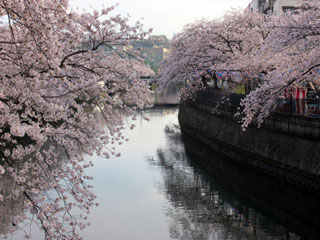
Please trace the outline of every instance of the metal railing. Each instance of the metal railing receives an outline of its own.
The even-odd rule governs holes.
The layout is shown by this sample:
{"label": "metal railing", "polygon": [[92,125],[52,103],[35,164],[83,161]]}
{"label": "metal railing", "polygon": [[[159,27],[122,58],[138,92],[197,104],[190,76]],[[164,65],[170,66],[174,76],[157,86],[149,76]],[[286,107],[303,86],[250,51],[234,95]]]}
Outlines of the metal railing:
{"label": "metal railing", "polygon": [[[299,115],[312,118],[320,118],[320,99],[316,98],[297,99],[293,98],[287,99],[276,99],[274,112],[276,112],[293,115]],[[212,107],[216,107],[218,104],[225,109],[237,109],[240,105],[241,100],[245,98],[245,95],[241,94],[230,93],[225,91],[209,88],[197,92],[195,96],[195,100],[200,103],[212,106]]]}
{"label": "metal railing", "polygon": [[245,96],[246,95],[240,94],[230,93],[226,91],[209,88],[197,92],[195,97],[196,101],[206,102],[216,104],[217,102],[220,103],[222,102],[229,105],[234,106],[239,106],[241,101]]}

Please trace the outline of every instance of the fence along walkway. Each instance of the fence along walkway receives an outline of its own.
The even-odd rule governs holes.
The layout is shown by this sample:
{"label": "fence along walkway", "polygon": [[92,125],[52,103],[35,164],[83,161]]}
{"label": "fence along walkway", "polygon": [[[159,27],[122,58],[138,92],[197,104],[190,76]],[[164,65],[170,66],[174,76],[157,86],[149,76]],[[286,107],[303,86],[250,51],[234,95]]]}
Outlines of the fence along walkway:
{"label": "fence along walkway", "polygon": [[[302,99],[298,98],[294,98],[289,98],[275,99],[275,108],[273,111],[275,112],[292,115],[298,115],[313,118],[320,118],[320,98],[306,98]],[[206,89],[197,92],[195,98],[197,102],[215,107],[219,106],[225,109],[235,112],[239,108],[241,100],[246,96],[242,94],[231,93],[224,91],[211,88]]]}

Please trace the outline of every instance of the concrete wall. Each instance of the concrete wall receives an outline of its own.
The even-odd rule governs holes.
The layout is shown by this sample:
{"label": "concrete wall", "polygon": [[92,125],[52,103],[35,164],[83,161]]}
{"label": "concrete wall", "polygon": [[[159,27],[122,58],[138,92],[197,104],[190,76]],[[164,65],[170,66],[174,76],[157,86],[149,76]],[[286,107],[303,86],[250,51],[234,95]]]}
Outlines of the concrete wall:
{"label": "concrete wall", "polygon": [[248,5],[247,9],[252,12],[261,12],[278,16],[282,14],[283,12],[283,8],[290,7],[295,7],[299,6],[302,2],[302,0],[266,0],[262,1],[258,0],[252,0],[250,4]]}
{"label": "concrete wall", "polygon": [[299,6],[302,2],[302,0],[276,0],[274,4],[274,10],[273,8],[274,14],[274,15],[278,16],[282,14],[283,12],[283,8],[290,7],[295,7]]}
{"label": "concrete wall", "polygon": [[[286,121],[284,117],[280,118],[273,116],[262,128],[250,127],[243,133],[241,126],[236,118],[228,111],[221,111],[214,114],[210,106],[193,102],[186,102],[180,105],[179,120],[182,131],[187,131],[198,139],[239,164],[243,165],[282,181],[311,192],[313,194],[317,194],[320,199],[320,141],[314,135],[309,138],[300,137],[298,133],[302,133],[311,132],[310,127],[304,119],[297,118],[295,121],[290,120]],[[315,123],[314,127],[318,129],[319,125]]]}
{"label": "concrete wall", "polygon": [[248,10],[251,12],[259,12],[259,8],[258,10],[259,5],[259,3],[258,5],[259,0],[252,0],[250,4],[248,6]]}
{"label": "concrete wall", "polygon": [[[203,144],[203,141],[199,141],[199,137],[193,132],[188,131],[183,131],[182,136],[186,151],[190,159],[190,163],[194,166],[199,166],[226,190],[237,194],[237,199],[250,205],[250,207],[259,209],[259,212],[274,219],[276,223],[286,226],[289,232],[297,233],[302,237],[298,239],[318,239],[320,235],[320,200],[316,198],[311,197],[303,191],[298,191],[294,188],[288,186],[281,181],[277,181],[277,177],[267,177],[255,168],[246,168],[232,160],[218,154],[212,147],[212,145]],[[276,168],[272,172],[277,173]],[[297,239],[292,237],[287,239]],[[188,132],[192,133],[189,136]]]}

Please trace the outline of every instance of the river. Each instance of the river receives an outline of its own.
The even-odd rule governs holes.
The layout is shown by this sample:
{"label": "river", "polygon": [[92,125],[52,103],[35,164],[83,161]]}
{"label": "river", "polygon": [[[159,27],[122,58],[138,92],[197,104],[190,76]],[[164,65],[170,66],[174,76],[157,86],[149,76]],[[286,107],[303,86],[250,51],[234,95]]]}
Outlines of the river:
{"label": "river", "polygon": [[[275,213],[268,214],[263,203],[257,204],[244,200],[239,193],[225,186],[222,179],[217,179],[197,165],[195,159],[186,154],[185,146],[182,140],[177,117],[178,107],[157,107],[145,111],[150,121],[142,120],[140,115],[135,122],[136,127],[132,130],[127,129],[125,134],[130,140],[118,148],[121,152],[121,158],[104,159],[96,156],[91,157],[96,165],[87,172],[94,177],[93,183],[95,192],[98,196],[99,206],[92,209],[89,219],[91,226],[82,231],[82,235],[85,240],[164,240],[175,239],[186,240],[265,239],[308,239],[305,233],[298,228],[292,227],[290,216],[286,216],[285,224]],[[32,239],[38,240],[43,239],[42,234],[34,229]],[[18,233],[11,239],[22,239]],[[130,119],[128,126],[132,123]]]}

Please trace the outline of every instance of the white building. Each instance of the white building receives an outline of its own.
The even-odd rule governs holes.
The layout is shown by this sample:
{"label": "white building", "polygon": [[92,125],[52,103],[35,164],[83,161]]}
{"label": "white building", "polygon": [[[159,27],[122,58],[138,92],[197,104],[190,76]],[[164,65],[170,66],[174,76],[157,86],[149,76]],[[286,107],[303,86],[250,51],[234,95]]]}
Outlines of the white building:
{"label": "white building", "polygon": [[302,3],[302,0],[252,0],[247,9],[251,12],[258,12],[265,13],[265,14],[278,16],[289,11],[292,11]]}

